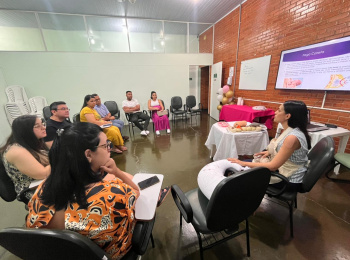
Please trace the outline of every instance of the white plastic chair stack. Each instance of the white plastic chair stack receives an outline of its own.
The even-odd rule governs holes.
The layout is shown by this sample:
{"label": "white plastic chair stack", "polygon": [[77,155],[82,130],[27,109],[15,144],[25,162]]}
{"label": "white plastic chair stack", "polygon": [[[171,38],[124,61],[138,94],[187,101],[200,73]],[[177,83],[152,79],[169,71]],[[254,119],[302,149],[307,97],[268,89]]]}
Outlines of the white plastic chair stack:
{"label": "white plastic chair stack", "polygon": [[12,125],[13,120],[18,117],[22,115],[29,114],[29,112],[24,101],[20,102],[9,102],[5,104],[5,112],[10,125]]}
{"label": "white plastic chair stack", "polygon": [[46,98],[41,96],[35,96],[37,97],[33,97],[28,100],[29,102],[30,107],[33,114],[35,114],[40,117],[43,117],[43,108],[48,105]]}
{"label": "white plastic chair stack", "polygon": [[24,88],[22,86],[16,85],[12,85],[14,86],[9,86],[5,89],[8,99],[9,102],[25,102],[28,109],[30,109],[28,105],[28,98]]}

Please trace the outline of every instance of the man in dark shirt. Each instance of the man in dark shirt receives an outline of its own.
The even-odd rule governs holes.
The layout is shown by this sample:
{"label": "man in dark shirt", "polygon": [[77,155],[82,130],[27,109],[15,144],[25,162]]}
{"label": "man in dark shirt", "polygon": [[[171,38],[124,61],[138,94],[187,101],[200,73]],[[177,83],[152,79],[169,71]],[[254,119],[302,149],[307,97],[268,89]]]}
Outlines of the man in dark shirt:
{"label": "man in dark shirt", "polygon": [[54,139],[57,134],[57,130],[65,127],[71,125],[70,121],[65,120],[70,117],[69,116],[69,110],[65,102],[61,101],[57,101],[59,102],[54,102],[50,105],[50,109],[52,116],[47,120],[46,125],[46,129],[47,135],[44,139],[45,142],[48,147],[51,148]]}

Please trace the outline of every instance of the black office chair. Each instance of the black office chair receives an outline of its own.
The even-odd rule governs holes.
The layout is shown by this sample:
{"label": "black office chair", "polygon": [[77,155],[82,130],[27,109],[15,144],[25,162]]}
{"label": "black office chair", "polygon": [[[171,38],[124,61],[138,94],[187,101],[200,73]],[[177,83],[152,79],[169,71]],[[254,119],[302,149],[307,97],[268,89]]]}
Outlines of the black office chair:
{"label": "black office chair", "polygon": [[[334,157],[335,161],[335,163],[334,167],[339,165],[343,165],[345,167],[350,170],[350,154],[346,153],[336,153]],[[332,172],[333,171],[329,171],[326,175],[327,178],[335,182],[350,183],[350,179],[344,179],[331,177],[330,175]]]}
{"label": "black office chair", "polygon": [[[92,241],[86,237],[76,232],[66,230],[32,229],[16,227],[17,228],[6,228],[0,231],[0,245],[13,254],[23,259],[30,260],[42,260],[46,259],[55,260],[62,260],[60,259],[71,260],[81,259],[88,260],[106,260],[111,258],[107,256],[105,251]],[[155,217],[152,221],[146,222],[137,222],[137,223],[133,232],[132,243],[132,249],[121,259],[126,260],[137,259],[138,255],[143,255],[146,251],[150,237],[152,240],[152,231],[155,221]]]}
{"label": "black office chair", "polygon": [[[260,167],[241,172],[235,173],[221,181],[216,187],[209,201],[198,187],[185,193],[176,185],[173,185],[171,190],[173,198],[180,212],[180,227],[182,224],[182,217],[184,217],[185,221],[192,224],[197,234],[200,250],[200,256],[203,260],[203,251],[239,235],[246,233],[247,251],[248,258],[250,255],[249,229],[248,217],[258,208],[263,198],[270,179],[270,172],[267,168]],[[213,234],[219,232],[221,233],[223,240],[217,241],[218,236],[215,236],[213,244],[207,241],[207,245],[203,246],[201,234]],[[244,229],[238,231],[238,224],[245,220],[246,224]],[[225,235],[222,231],[225,231]]]}
{"label": "black office chair", "polygon": [[[128,122],[130,136],[131,134],[131,132],[130,127],[132,130],[133,136],[134,134],[134,129],[132,129],[136,126],[135,125],[134,123],[130,121],[130,115],[129,113],[125,113],[126,118]],[[138,121],[142,124],[144,124],[145,120],[139,118]],[[148,115],[147,111],[143,110],[142,112],[145,113],[148,117]]]}
{"label": "black office chair", "polygon": [[80,113],[77,113],[73,115],[73,123],[80,122]]}
{"label": "black office chair", "polygon": [[8,202],[11,202],[15,200],[17,195],[16,191],[15,190],[13,182],[7,174],[2,160],[0,158],[0,197],[4,200]]}
{"label": "black office chair", "polygon": [[[0,197],[6,201],[11,202],[15,200],[17,196],[13,182],[9,176],[8,176],[2,161],[0,158]],[[22,191],[19,196],[19,201],[24,202],[22,203],[28,204],[29,200],[26,196],[27,192],[33,193],[33,191],[28,188]]]}
{"label": "black office chair", "polygon": [[194,109],[194,108],[196,105],[196,100],[195,96],[191,95],[186,97],[186,108],[188,113],[189,113],[192,119],[193,114],[194,115],[201,114],[202,109],[202,105],[200,102],[198,105],[198,109]]}
{"label": "black office chair", "polygon": [[183,111],[182,108],[182,98],[179,96],[175,96],[171,98],[171,102],[170,111],[172,115],[172,119],[174,120],[177,116],[181,116],[182,120],[183,118],[187,119],[186,110],[186,105],[183,106]]}
{"label": "black office chair", "polygon": [[[327,173],[334,168],[334,140],[330,137],[325,137],[318,142],[311,150],[308,154],[308,158],[310,161],[307,172],[305,174],[302,184],[302,189],[299,193],[305,193],[310,191],[321,176]],[[286,202],[289,208],[290,226],[290,234],[292,238],[294,236],[293,227],[293,203],[297,209],[297,192],[285,191],[289,183],[288,179],[284,176],[278,173],[273,173],[271,174],[281,179],[285,184],[285,185],[282,189],[278,189],[274,187],[269,186],[266,193],[269,197],[273,197],[284,202]]]}
{"label": "black office chair", "polygon": [[50,110],[50,106],[45,106],[43,109],[43,116],[46,122],[52,115]]}
{"label": "black office chair", "polygon": [[104,104],[107,108],[111,114],[112,117],[113,115],[116,119],[120,119],[120,111],[116,102],[114,101],[108,101],[104,102]]}

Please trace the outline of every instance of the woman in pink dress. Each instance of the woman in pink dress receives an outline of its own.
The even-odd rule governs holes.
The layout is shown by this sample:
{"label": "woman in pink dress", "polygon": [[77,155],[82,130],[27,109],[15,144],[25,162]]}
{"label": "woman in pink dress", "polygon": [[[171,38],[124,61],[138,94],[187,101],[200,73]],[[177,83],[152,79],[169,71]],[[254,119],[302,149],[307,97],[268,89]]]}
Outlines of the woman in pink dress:
{"label": "woman in pink dress", "polygon": [[151,111],[152,115],[152,120],[154,124],[156,133],[156,135],[160,135],[160,131],[163,130],[167,130],[167,133],[170,133],[170,126],[168,117],[166,114],[161,116],[160,116],[156,113],[159,111],[164,112],[164,106],[161,100],[157,99],[157,95],[155,91],[151,91],[151,98],[148,102],[148,109]]}

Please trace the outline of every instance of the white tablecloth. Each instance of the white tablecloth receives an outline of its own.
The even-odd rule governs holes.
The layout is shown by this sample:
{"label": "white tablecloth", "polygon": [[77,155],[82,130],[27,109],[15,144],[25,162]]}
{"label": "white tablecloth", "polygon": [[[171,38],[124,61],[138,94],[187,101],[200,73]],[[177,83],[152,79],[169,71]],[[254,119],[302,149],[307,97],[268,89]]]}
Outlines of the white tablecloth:
{"label": "white tablecloth", "polygon": [[[259,152],[266,148],[269,143],[269,139],[268,134],[266,128],[262,131],[258,132],[247,132],[233,133],[228,131],[227,127],[222,127],[215,123],[211,128],[209,135],[205,144],[207,148],[211,150],[211,158],[216,147],[216,152],[213,158],[214,162],[215,161],[228,158],[238,158],[238,155],[251,155],[255,153]],[[232,126],[235,122],[227,122]]]}

